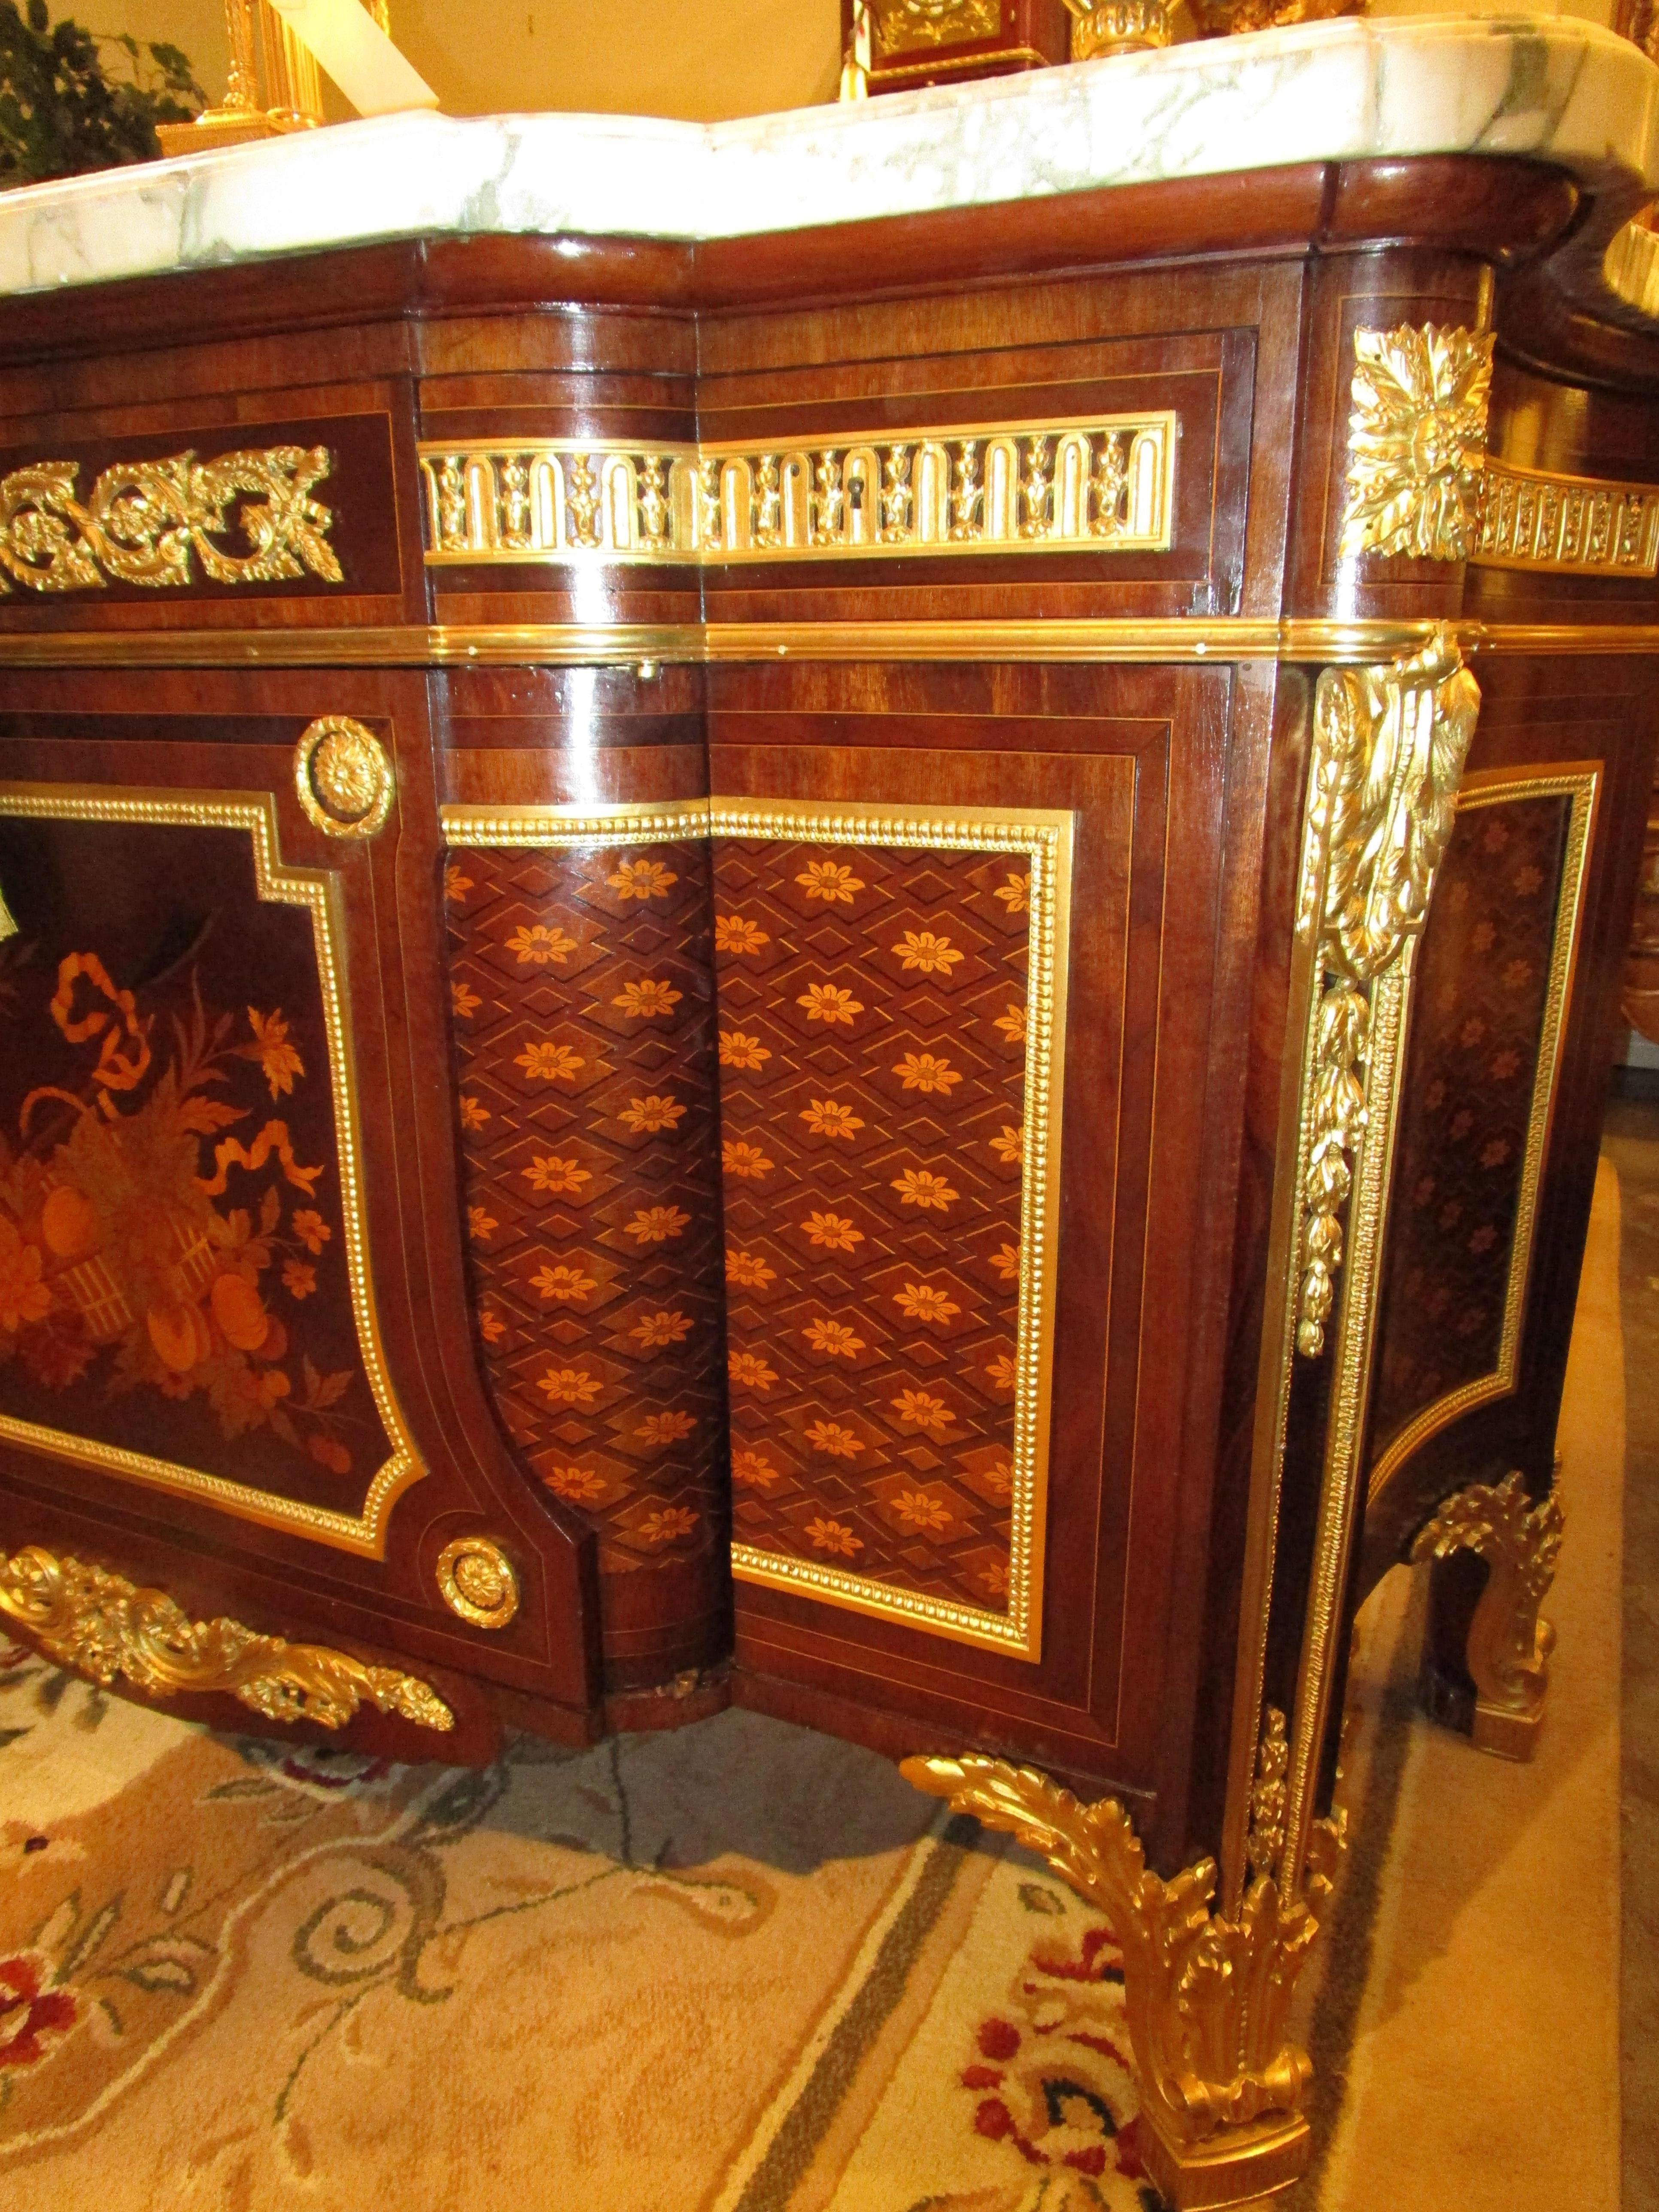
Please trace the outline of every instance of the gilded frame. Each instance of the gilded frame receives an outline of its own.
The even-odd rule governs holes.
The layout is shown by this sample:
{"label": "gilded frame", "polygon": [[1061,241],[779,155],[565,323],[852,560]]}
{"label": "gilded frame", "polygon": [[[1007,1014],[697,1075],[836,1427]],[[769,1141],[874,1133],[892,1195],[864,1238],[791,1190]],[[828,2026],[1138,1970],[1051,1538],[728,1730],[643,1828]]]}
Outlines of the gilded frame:
{"label": "gilded frame", "polygon": [[748,799],[715,795],[713,799],[615,805],[442,805],[440,817],[447,847],[537,846],[551,848],[673,842],[689,836],[793,839],[1003,854],[1028,858],[1031,873],[1025,1079],[1025,1149],[1021,1186],[1021,1264],[1017,1340],[1008,1609],[1001,1613],[895,1588],[867,1577],[732,1543],[733,1577],[1035,1662],[1041,1657],[1044,1534],[1060,1219],[1060,1173],[1073,817],[1068,811]]}
{"label": "gilded frame", "polygon": [[979,851],[1028,857],[1030,876],[1019,1292],[1016,1358],[1008,1607],[1002,1614],[897,1589],[842,1570],[732,1544],[733,1577],[799,1595],[1035,1662],[1041,1657],[1044,1540],[1060,1215],[1061,1132],[1073,816],[1068,811],[717,798],[710,801],[710,834],[739,838],[760,836],[906,848]]}
{"label": "gilded frame", "polygon": [[1368,1499],[1376,1501],[1406,1462],[1431,1437],[1476,1407],[1512,1393],[1516,1384],[1522,1319],[1530,1272],[1538,1193],[1548,1139],[1580,934],[1590,842],[1602,773],[1598,765],[1523,772],[1500,768],[1467,775],[1458,798],[1459,812],[1536,798],[1559,796],[1570,799],[1569,814],[1515,1231],[1511,1247],[1497,1364],[1492,1371],[1440,1396],[1412,1418],[1380,1454],[1368,1477]]}
{"label": "gilded frame", "polygon": [[376,1407],[393,1449],[372,1478],[361,1512],[355,1515],[304,1503],[146,1455],[0,1414],[0,1438],[92,1469],[204,1502],[238,1517],[371,1559],[383,1559],[391,1510],[400,1495],[428,1472],[404,1417],[386,1364],[375,1306],[363,1191],[360,1117],[345,1003],[343,903],[337,878],[331,872],[283,863],[276,799],[273,794],[161,788],[100,788],[13,781],[0,786],[0,817],[232,830],[246,833],[252,844],[257,895],[261,901],[302,907],[310,914],[328,1048],[345,1256],[357,1340]]}

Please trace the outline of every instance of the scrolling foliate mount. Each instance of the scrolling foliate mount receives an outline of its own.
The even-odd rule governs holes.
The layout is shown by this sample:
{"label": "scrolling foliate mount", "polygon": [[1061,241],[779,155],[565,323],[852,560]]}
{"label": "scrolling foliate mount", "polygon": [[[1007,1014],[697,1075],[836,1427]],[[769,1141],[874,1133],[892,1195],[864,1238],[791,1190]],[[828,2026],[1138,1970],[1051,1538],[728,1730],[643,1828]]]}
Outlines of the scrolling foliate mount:
{"label": "scrolling foliate mount", "polygon": [[1346,502],[1338,548],[1344,559],[1366,552],[1465,562],[1477,550],[1494,342],[1492,335],[1431,325],[1356,330]]}
{"label": "scrolling foliate mount", "polygon": [[[1342,1813],[1313,1824],[1302,1880],[1281,1883],[1282,1820],[1284,1717],[1269,1710],[1262,1747],[1251,1857],[1257,1869],[1235,1920],[1212,1911],[1218,1869],[1207,1858],[1167,1880],[1149,1870],[1128,1814],[1115,1798],[1086,1804],[1038,1771],[981,1755],[909,1758],[901,1769],[911,1784],[1040,1853],[1082,1896],[1105,1914],[1122,1955],[1126,2012],[1143,2110],[1153,2138],[1144,2145],[1152,2179],[1177,2204],[1234,2203],[1267,2194],[1292,2179],[1306,2162],[1308,2129],[1299,2110],[1313,2069],[1289,2029],[1296,1983],[1316,1942],[1346,1838]],[[1188,2180],[1200,2173],[1211,2179],[1195,2196]],[[1230,2169],[1223,2191],[1214,2190],[1219,2168]]]}
{"label": "scrolling foliate mount", "polygon": [[0,1616],[9,1617],[33,1636],[46,1656],[106,1686],[121,1675],[151,1696],[167,1697],[181,1692],[228,1692],[263,1717],[277,1722],[310,1721],[334,1729],[351,1719],[364,1700],[422,1727],[448,1733],[454,1726],[453,1713],[428,1683],[392,1668],[371,1667],[341,1651],[258,1633],[230,1618],[193,1622],[176,1602],[158,1589],[142,1589],[109,1571],[30,1546],[9,1558],[0,1553]]}
{"label": "scrolling foliate mount", "polygon": [[[325,447],[282,447],[238,451],[201,462],[190,452],[163,459],[114,464],[99,474],[84,503],[76,495],[79,463],[55,460],[33,463],[0,477],[0,595],[19,585],[43,592],[64,592],[121,583],[161,588],[188,586],[198,578],[231,586],[293,580],[309,574],[332,584],[343,581],[340,562],[328,539],[333,513],[311,495],[332,464]],[[217,543],[238,526],[250,550],[236,553]]]}
{"label": "scrolling foliate mount", "polygon": [[1322,1353],[1344,1241],[1344,1214],[1352,1183],[1354,1158],[1369,1117],[1364,1069],[1370,1055],[1375,988],[1401,961],[1426,919],[1434,877],[1454,825],[1456,795],[1479,710],[1480,693],[1448,627],[1440,626],[1422,652],[1388,666],[1327,670],[1320,678],[1297,930],[1314,954],[1316,999],[1304,1096],[1302,1206],[1297,1342],[1305,1357]]}
{"label": "scrolling foliate mount", "polygon": [[1432,325],[1356,330],[1346,496],[1337,551],[1342,559],[1371,554],[1565,574],[1648,577],[1659,572],[1659,488],[1638,483],[1595,479],[1539,470],[1487,455],[1486,446],[1494,340],[1491,335]]}
{"label": "scrolling foliate mount", "polygon": [[1445,1559],[1458,1551],[1470,1551],[1486,1563],[1490,1572],[1468,1627],[1465,1656],[1476,1693],[1471,1732],[1477,1747],[1519,1759],[1530,1758],[1543,1714],[1549,1656],[1556,1641],[1553,1626],[1540,1617],[1540,1607],[1553,1581],[1565,1524],[1564,1510],[1553,1491],[1534,1506],[1519,1472],[1511,1472],[1500,1485],[1471,1485],[1443,1503],[1413,1544],[1412,1559]]}

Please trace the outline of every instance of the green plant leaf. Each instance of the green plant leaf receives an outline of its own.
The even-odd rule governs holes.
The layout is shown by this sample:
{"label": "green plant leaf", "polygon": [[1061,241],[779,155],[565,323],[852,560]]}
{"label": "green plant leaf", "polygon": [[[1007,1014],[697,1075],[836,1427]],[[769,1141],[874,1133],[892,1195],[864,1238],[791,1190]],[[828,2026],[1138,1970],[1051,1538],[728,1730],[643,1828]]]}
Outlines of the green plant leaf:
{"label": "green plant leaf", "polygon": [[207,102],[185,56],[172,45],[141,44],[127,33],[101,38],[68,17],[51,27],[46,0],[0,1],[0,190],[156,158],[161,155],[157,123],[190,121]]}

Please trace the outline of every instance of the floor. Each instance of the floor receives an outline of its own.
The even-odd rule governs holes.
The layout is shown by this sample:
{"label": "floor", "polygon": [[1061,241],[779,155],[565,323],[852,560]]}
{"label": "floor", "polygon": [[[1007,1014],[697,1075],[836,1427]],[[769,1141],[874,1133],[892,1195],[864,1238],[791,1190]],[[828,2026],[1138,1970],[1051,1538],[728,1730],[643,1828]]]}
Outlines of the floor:
{"label": "floor", "polygon": [[1423,1717],[1414,1691],[1426,1577],[1402,1566],[1386,1576],[1361,1613],[1341,1786],[1352,1839],[1326,1939],[1316,1954],[1303,2028],[1314,2063],[1315,2167],[1282,2212],[1372,2212],[1383,2204],[1419,2212],[1512,2212],[1520,2204],[1621,2212],[1620,1706],[1625,1419],[1620,1273],[1621,1191],[1613,1162],[1603,1158],[1589,1226],[1559,1433],[1568,1538],[1545,1613],[1559,1633],[1546,1726],[1531,1763],[1497,1761]]}
{"label": "floor", "polygon": [[1615,1097],[1609,1108],[1603,1146],[1620,1175],[1622,1202],[1621,1286],[1626,1352],[1627,1449],[1624,1543],[1621,1806],[1623,1869],[1622,2041],[1624,2212],[1659,2212],[1659,1082],[1650,1077],[1641,1086],[1649,1095]]}

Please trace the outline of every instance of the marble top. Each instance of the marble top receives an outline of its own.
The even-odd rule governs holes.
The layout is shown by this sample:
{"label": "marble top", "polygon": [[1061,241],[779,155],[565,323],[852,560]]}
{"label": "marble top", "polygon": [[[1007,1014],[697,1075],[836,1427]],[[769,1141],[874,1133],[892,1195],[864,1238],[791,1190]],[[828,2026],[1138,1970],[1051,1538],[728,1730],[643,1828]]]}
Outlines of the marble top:
{"label": "marble top", "polygon": [[412,112],[0,195],[0,293],[25,293],[381,240],[441,234],[589,233],[696,241],[1290,163],[1456,153],[1533,157],[1556,163],[1590,185],[1639,179],[1659,192],[1659,70],[1626,40],[1577,18],[1516,17],[1336,20],[946,88],[705,125],[655,118],[551,113],[461,118]]}

